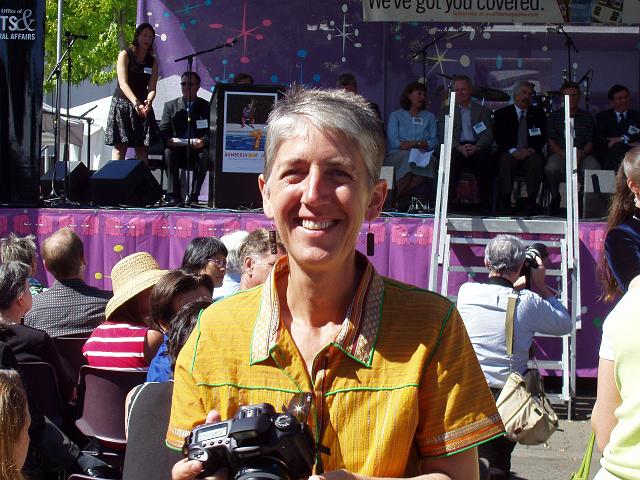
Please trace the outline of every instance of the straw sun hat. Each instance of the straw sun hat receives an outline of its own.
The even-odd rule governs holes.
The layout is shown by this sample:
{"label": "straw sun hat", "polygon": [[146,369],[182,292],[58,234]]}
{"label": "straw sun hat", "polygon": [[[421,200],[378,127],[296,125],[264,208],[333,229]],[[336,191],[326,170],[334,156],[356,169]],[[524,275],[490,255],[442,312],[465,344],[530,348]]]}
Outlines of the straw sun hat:
{"label": "straw sun hat", "polygon": [[121,259],[112,269],[111,276],[113,292],[113,296],[108,302],[105,309],[105,318],[108,320],[111,315],[121,306],[138,294],[149,288],[154,286],[158,281],[167,271],[161,269],[153,256],[146,252],[138,252]]}

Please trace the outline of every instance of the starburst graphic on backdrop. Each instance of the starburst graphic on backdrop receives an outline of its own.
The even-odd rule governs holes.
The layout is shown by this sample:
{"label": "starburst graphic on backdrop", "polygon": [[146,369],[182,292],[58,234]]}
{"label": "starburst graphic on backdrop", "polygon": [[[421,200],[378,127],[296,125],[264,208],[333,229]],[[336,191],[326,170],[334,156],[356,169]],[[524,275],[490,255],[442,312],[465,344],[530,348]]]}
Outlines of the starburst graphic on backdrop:
{"label": "starburst graphic on backdrop", "polygon": [[[181,7],[171,11],[167,11],[163,12],[163,16],[166,18],[170,17],[172,14],[177,17],[192,17],[192,13],[197,9],[201,7],[210,7],[212,4],[212,0],[206,0],[203,2],[193,2],[193,3],[189,0],[183,0]],[[180,28],[185,31],[189,25],[194,25],[198,22],[196,18],[190,18],[187,22],[187,18],[180,22]]]}
{"label": "starburst graphic on backdrop", "polygon": [[[227,42],[231,42],[235,38],[241,39],[243,44],[243,52],[240,58],[240,62],[245,64],[250,62],[250,58],[247,54],[249,41],[252,38],[258,41],[264,40],[264,35],[261,33],[257,33],[257,31],[264,27],[270,27],[273,22],[269,19],[263,19],[260,24],[252,28],[247,28],[247,0],[243,0],[243,10],[242,23],[240,29],[228,28],[237,34],[232,37],[227,39]],[[220,29],[224,27],[224,25],[215,23],[209,25],[210,28],[215,29]]]}
{"label": "starburst graphic on backdrop", "polygon": [[348,43],[352,44],[354,48],[359,48],[363,45],[355,40],[359,35],[359,30],[353,24],[348,22],[347,19],[348,5],[343,3],[341,7],[342,15],[342,23],[340,24],[334,20],[330,20],[328,24],[324,23],[311,25],[307,24],[307,31],[321,31],[326,32],[327,40],[331,41],[334,39],[341,41],[341,62],[346,63],[346,54]]}

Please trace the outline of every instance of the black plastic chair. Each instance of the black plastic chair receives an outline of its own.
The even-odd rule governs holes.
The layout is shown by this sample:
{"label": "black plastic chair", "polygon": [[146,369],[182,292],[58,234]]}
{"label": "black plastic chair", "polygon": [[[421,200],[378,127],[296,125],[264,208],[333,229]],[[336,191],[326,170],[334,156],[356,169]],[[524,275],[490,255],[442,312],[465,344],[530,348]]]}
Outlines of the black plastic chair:
{"label": "black plastic chair", "polygon": [[83,434],[96,440],[100,446],[121,451],[126,447],[125,427],[124,422],[125,400],[129,391],[146,380],[146,371],[124,371],[103,369],[84,365],[80,368],[80,375],[78,397],[78,403],[82,416],[76,421],[76,425]]}
{"label": "black plastic chair", "polygon": [[74,381],[78,382],[80,368],[88,363],[81,350],[89,337],[77,336],[70,335],[68,336],[62,336],[53,338],[55,344],[59,354],[62,358],[64,363],[68,369],[71,377]]}
{"label": "black plastic chair", "polygon": [[57,377],[54,369],[49,363],[43,362],[18,362],[18,369],[26,389],[29,391],[31,400],[35,402],[37,408],[57,426],[62,428],[65,418],[62,397],[59,391]]}

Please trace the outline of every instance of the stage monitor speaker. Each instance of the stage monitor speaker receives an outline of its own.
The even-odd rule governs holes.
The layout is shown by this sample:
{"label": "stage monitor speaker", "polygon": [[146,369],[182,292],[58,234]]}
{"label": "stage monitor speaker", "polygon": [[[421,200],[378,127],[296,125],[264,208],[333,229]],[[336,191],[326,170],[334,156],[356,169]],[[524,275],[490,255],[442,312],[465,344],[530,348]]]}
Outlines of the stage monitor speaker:
{"label": "stage monitor speaker", "polygon": [[85,201],[89,201],[89,194],[88,181],[91,175],[90,170],[81,161],[68,161],[67,172],[69,179],[69,191],[65,192],[64,174],[65,170],[64,162],[58,160],[40,179],[40,188],[42,197],[47,197],[52,194],[52,180],[55,175],[54,186],[57,196],[64,192],[69,200]]}
{"label": "stage monitor speaker", "polygon": [[611,196],[615,190],[615,172],[611,170],[584,170],[583,217],[584,218],[601,218],[607,216]]}
{"label": "stage monitor speaker", "polygon": [[95,205],[104,206],[135,206],[140,207],[152,205],[159,201],[162,194],[162,189],[148,168],[143,162],[133,159],[126,160],[111,160],[93,175],[90,180],[91,194],[91,200]]}

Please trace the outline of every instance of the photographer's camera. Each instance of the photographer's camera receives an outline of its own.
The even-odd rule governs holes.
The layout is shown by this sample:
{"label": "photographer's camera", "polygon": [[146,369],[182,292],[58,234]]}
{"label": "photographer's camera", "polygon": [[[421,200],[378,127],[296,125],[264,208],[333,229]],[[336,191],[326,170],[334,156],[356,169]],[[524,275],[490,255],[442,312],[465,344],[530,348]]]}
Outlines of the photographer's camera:
{"label": "photographer's camera", "polygon": [[197,460],[203,463],[204,470],[198,477],[203,478],[214,474],[220,468],[228,467],[230,479],[238,480],[261,479],[276,480],[280,479],[293,480],[311,475],[316,456],[316,445],[308,425],[300,422],[290,413],[277,413],[272,405],[265,403],[240,407],[233,419],[217,423],[197,426],[186,439],[182,452],[191,460]]}

